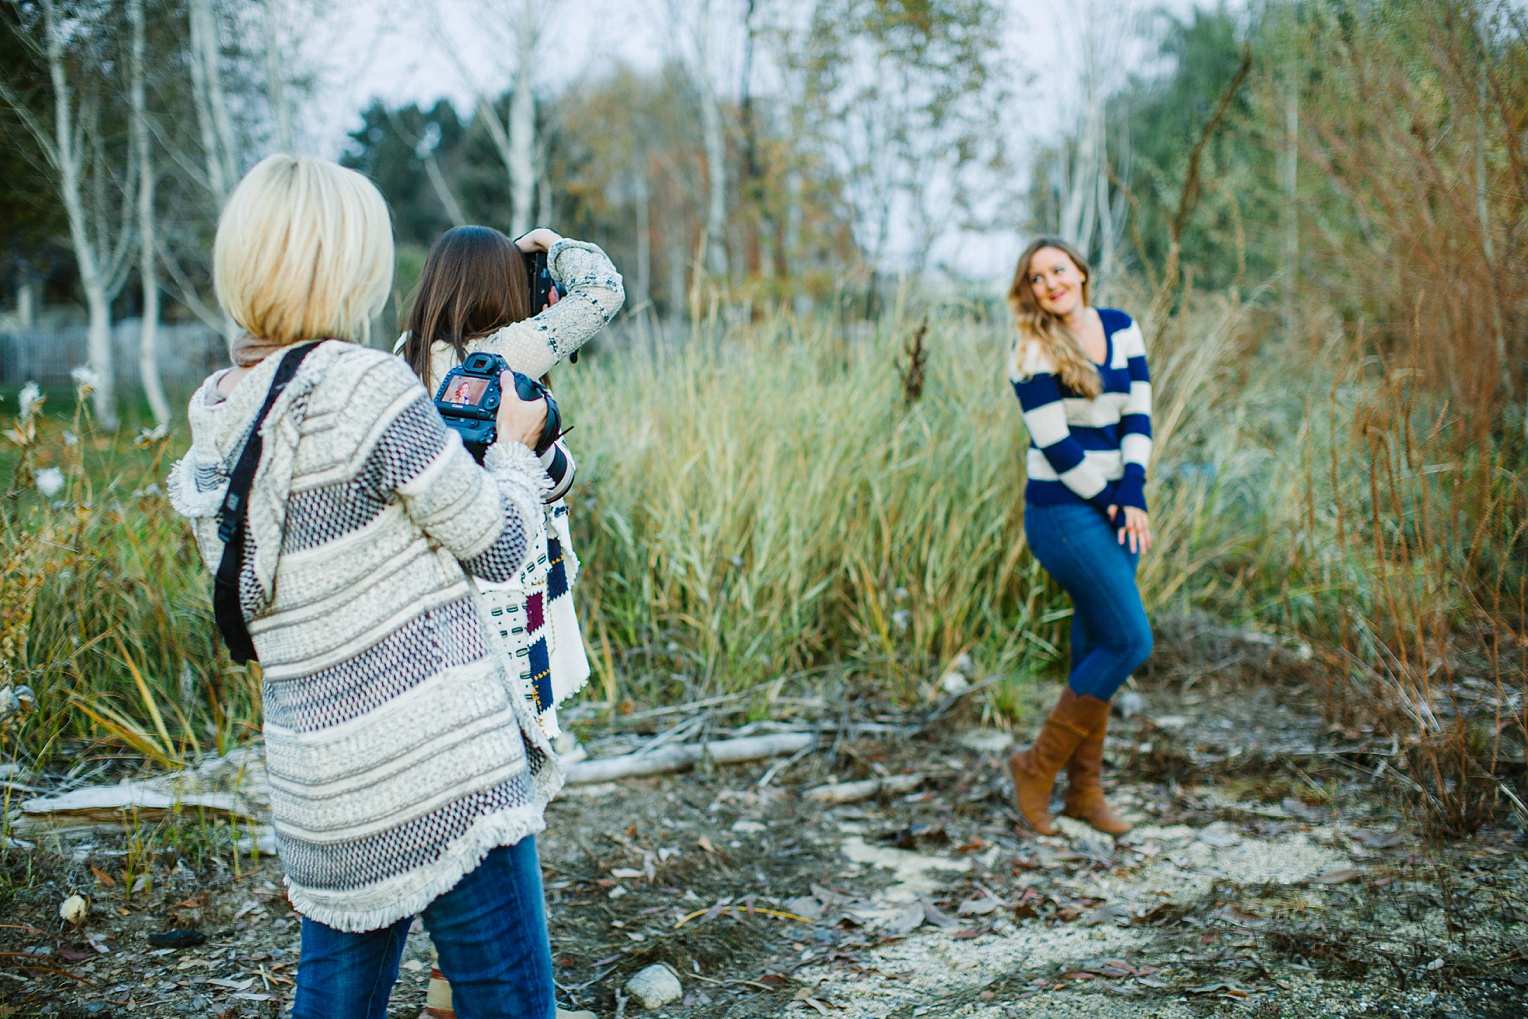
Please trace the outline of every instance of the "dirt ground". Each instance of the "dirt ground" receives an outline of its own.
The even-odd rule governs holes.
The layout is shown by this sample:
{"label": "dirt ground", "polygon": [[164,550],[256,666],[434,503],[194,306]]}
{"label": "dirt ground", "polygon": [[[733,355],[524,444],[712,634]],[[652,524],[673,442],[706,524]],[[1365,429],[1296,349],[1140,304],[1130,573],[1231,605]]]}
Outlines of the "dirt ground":
{"label": "dirt ground", "polygon": [[[869,705],[801,698],[745,731],[818,723],[825,733],[817,751],[785,765],[779,760],[569,790],[551,808],[541,845],[560,1003],[610,1018],[645,1012],[622,988],[641,967],[663,962],[680,977],[685,996],[657,1011],[658,1019],[822,1013],[847,1019],[1052,1016],[1517,1017],[1528,1015],[1528,842],[1517,827],[1483,830],[1466,839],[1424,838],[1395,802],[1382,741],[1326,724],[1299,687],[1180,677],[1144,692],[1133,718],[1113,722],[1105,780],[1136,829],[1117,841],[1065,820],[1061,837],[1031,838],[1016,832],[1003,760],[1011,734],[983,727],[963,704],[928,725]],[[280,891],[277,863],[154,868],[152,886],[130,900],[100,877],[121,873],[124,858],[106,841],[2,856],[13,888],[0,929],[0,1016],[275,1016],[289,1004],[299,925]],[[720,710],[582,727],[586,746],[601,757],[660,731],[725,736],[743,719]],[[429,974],[427,935],[411,935],[389,1016],[418,1016]],[[900,792],[833,806],[806,798],[809,787],[883,775],[911,775]],[[80,929],[59,921],[59,901],[76,890],[90,896],[90,916]],[[146,938],[175,926],[206,936],[188,948],[152,948]]]}

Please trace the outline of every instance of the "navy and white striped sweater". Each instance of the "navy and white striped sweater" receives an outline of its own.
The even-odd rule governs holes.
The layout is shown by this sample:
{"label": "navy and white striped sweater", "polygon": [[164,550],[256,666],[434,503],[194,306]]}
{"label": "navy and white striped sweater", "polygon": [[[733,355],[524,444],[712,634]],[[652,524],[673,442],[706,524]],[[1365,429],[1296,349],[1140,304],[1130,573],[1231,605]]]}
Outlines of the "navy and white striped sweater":
{"label": "navy and white striped sweater", "polygon": [[1084,501],[1106,512],[1109,505],[1130,506],[1145,510],[1144,484],[1151,451],[1151,388],[1142,333],[1128,314],[1114,309],[1098,308],[1108,345],[1104,363],[1098,366],[1103,388],[1097,398],[1086,399],[1067,387],[1038,343],[1020,336],[1010,353],[1009,376],[1023,410],[1023,419],[1030,437],[1027,461],[1026,501],[1042,506]]}

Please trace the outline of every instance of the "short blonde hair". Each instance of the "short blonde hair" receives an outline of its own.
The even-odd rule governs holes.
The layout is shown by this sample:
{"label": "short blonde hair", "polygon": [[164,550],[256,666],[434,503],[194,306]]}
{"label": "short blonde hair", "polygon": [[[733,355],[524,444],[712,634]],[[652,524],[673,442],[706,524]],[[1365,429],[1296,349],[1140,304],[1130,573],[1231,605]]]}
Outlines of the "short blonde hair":
{"label": "short blonde hair", "polygon": [[250,170],[231,193],[219,220],[213,251],[214,288],[219,303],[238,325],[256,337],[283,344],[312,339],[339,338],[365,343],[369,340],[371,321],[381,312],[391,287],[395,250],[387,205],[377,188],[362,174],[323,160],[283,154],[267,157]]}

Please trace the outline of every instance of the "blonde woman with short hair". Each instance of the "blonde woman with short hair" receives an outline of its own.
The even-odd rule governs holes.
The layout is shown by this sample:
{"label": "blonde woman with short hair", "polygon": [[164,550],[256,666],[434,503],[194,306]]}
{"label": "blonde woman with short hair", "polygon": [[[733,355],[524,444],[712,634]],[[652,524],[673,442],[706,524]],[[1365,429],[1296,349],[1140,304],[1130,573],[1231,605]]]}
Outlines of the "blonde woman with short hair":
{"label": "blonde woman with short hair", "polygon": [[203,559],[214,570],[224,553],[218,521],[232,468],[284,357],[296,345],[313,344],[263,420],[261,457],[248,497],[239,603],[261,665],[264,730],[276,838],[291,900],[303,918],[294,1018],[383,1019],[411,919],[422,916],[465,1019],[553,1016],[553,983],[535,835],[544,828],[543,808],[563,780],[555,757],[507,671],[502,647],[469,578],[509,581],[522,567],[547,478],[531,448],[545,421],[546,405],[507,396],[498,413],[498,438],[479,467],[440,418],[419,380],[401,359],[363,345],[390,289],[394,246],[381,193],[363,176],[328,162],[282,155],[263,160],[239,183],[221,216],[213,254],[218,301],[244,332],[232,345],[234,367],[208,378],[190,400],[192,448],[169,476],[171,501],[191,522]]}

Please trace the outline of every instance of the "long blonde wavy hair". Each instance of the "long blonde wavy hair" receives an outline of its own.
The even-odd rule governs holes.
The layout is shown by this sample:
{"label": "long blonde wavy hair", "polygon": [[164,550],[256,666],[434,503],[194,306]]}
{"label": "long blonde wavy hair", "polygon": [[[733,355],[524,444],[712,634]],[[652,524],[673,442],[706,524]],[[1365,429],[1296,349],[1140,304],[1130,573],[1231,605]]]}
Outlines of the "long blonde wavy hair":
{"label": "long blonde wavy hair", "polygon": [[1079,343],[1062,325],[1057,317],[1040,306],[1030,282],[1031,264],[1038,251],[1047,248],[1059,250],[1069,257],[1083,277],[1082,302],[1090,306],[1091,269],[1086,259],[1073,245],[1059,238],[1042,236],[1032,241],[1019,257],[1008,299],[1022,342],[1025,338],[1034,341],[1055,367],[1057,373],[1068,388],[1089,399],[1097,397],[1102,389],[1102,381],[1096,366]]}

